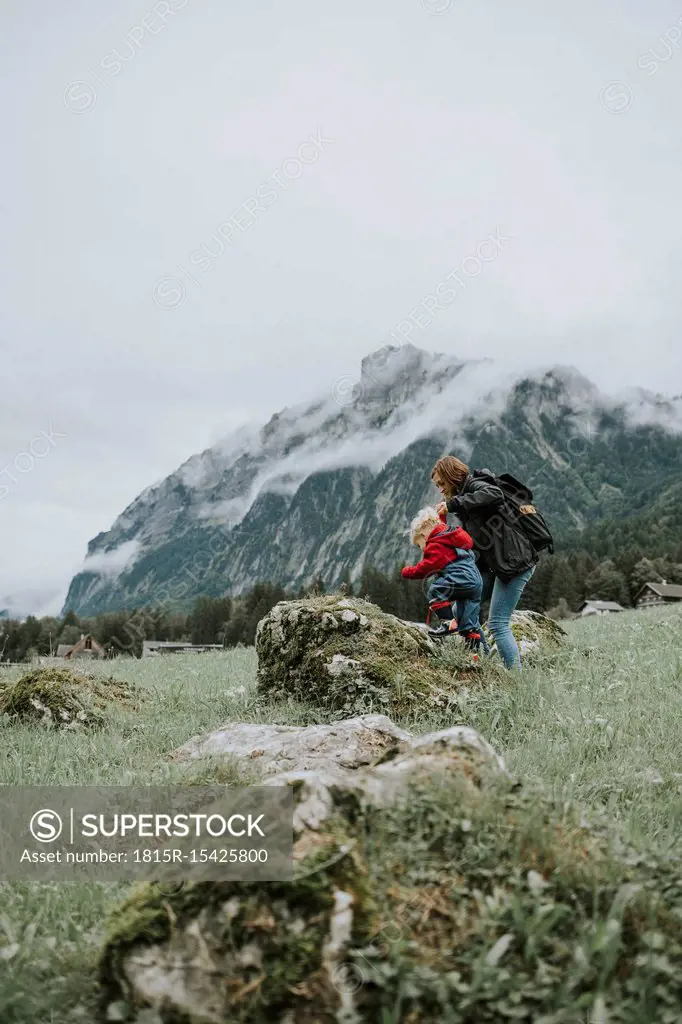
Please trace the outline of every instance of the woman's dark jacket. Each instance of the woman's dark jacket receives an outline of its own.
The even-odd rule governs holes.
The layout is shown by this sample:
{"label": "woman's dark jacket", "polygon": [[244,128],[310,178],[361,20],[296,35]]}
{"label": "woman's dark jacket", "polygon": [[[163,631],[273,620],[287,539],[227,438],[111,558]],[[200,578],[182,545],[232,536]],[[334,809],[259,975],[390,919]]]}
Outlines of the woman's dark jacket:
{"label": "woman's dark jacket", "polygon": [[539,558],[525,535],[514,524],[514,518],[508,512],[504,495],[491,471],[484,469],[475,471],[467,476],[459,493],[447,502],[448,511],[458,516],[464,528],[472,536],[475,551],[479,552],[479,566],[482,572],[488,570],[504,581],[508,581],[536,564]]}

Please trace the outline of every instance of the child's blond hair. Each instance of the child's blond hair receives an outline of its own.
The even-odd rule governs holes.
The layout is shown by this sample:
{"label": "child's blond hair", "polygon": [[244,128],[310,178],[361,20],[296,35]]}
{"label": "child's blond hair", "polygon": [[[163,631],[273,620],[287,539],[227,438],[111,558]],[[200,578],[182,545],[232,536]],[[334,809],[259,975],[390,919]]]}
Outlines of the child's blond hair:
{"label": "child's blond hair", "polygon": [[435,507],[428,506],[418,511],[410,525],[410,539],[413,544],[417,544],[417,539],[424,531],[426,527],[430,525],[431,529],[441,521],[438,513]]}

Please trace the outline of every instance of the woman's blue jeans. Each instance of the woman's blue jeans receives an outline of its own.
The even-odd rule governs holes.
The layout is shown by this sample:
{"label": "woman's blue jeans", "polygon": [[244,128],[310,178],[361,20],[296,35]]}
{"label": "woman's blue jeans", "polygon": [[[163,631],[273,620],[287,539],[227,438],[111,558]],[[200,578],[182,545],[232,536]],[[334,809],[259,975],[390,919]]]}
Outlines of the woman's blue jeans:
{"label": "woman's blue jeans", "polygon": [[518,646],[512,632],[510,622],[512,614],[517,606],[523,591],[535,571],[535,565],[505,583],[490,572],[482,572],[483,586],[482,601],[490,600],[490,605],[487,622],[488,627],[496,643],[500,655],[506,667],[512,669],[520,669],[520,656]]}

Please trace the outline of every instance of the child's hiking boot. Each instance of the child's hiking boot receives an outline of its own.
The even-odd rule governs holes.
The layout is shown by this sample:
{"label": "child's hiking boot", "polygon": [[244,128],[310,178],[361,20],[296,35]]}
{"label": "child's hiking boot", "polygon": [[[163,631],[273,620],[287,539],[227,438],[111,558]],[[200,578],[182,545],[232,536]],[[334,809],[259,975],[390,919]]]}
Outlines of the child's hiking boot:
{"label": "child's hiking boot", "polygon": [[457,633],[457,622],[454,618],[448,621],[443,621],[438,626],[429,628],[429,635],[436,637],[446,636]]}

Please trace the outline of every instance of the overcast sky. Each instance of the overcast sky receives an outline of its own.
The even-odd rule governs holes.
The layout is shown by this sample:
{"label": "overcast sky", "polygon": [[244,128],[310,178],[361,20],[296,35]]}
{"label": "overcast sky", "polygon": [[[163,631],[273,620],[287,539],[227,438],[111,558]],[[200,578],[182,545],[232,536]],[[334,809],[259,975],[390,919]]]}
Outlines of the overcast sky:
{"label": "overcast sky", "polygon": [[[422,347],[467,356],[572,363],[607,391],[634,384],[673,393],[682,391],[680,316],[682,7],[671,0],[574,0],[569,5],[532,0],[349,0],[339,5],[310,0],[120,0],[113,5],[5,0],[0,17],[0,64],[4,80],[0,177],[2,382],[0,396],[0,466],[10,468],[0,476],[0,597],[28,588],[63,589],[82,562],[86,545],[144,488],[234,427],[329,388],[377,347],[454,271],[458,296],[430,319],[418,312],[411,340]],[[502,236],[495,250],[482,242]]]}

